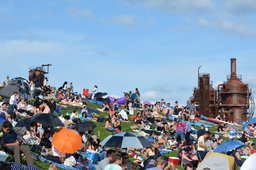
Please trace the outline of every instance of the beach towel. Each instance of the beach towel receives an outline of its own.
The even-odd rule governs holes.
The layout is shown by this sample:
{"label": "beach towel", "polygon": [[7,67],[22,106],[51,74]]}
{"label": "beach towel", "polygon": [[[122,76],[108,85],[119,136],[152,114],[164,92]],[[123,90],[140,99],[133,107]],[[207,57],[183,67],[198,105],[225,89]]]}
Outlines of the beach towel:
{"label": "beach towel", "polygon": [[56,167],[64,169],[79,169],[77,168],[76,168],[64,165],[65,164],[60,164],[49,160],[42,157],[37,157],[38,160],[44,162],[51,164],[54,164]]}
{"label": "beach towel", "polygon": [[209,128],[211,128],[213,126],[206,124],[195,121],[193,124],[194,126],[201,127],[199,126],[204,125],[204,127]]}
{"label": "beach towel", "polygon": [[104,103],[100,101],[96,101],[89,99],[87,99],[85,100],[93,104],[103,105],[102,104]]}

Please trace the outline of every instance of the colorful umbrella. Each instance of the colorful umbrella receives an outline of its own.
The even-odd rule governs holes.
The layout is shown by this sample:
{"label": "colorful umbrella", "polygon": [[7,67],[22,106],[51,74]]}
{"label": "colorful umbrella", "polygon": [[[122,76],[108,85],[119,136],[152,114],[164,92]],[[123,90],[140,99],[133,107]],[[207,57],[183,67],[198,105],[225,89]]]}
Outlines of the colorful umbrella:
{"label": "colorful umbrella", "polygon": [[82,123],[78,123],[75,128],[78,132],[82,132],[91,131],[95,128],[98,127],[92,122],[80,122]]}
{"label": "colorful umbrella", "polygon": [[143,148],[152,147],[152,144],[144,137],[133,133],[127,132],[120,132],[122,133],[118,133],[110,135],[101,142],[100,145],[105,146],[111,147],[126,148]]}
{"label": "colorful umbrella", "polygon": [[54,127],[59,126],[64,126],[60,119],[56,116],[49,114],[44,113],[40,113],[35,115],[31,118],[31,121],[38,122],[36,123],[41,123],[42,125]]}
{"label": "colorful umbrella", "polygon": [[74,153],[79,149],[82,147],[82,140],[81,136],[74,131],[75,130],[62,128],[53,135],[52,141],[52,145],[60,151],[60,152],[65,153],[70,153],[70,154]]}
{"label": "colorful umbrella", "polygon": [[151,102],[147,101],[143,102],[144,105],[148,104],[146,105],[151,105]]}

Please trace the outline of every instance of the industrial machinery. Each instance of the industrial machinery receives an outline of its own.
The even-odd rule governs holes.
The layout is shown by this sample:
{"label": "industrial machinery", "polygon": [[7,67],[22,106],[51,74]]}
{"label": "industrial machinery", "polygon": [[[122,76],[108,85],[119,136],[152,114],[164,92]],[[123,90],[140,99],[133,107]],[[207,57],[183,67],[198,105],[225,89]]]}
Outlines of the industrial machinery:
{"label": "industrial machinery", "polygon": [[250,90],[249,85],[242,82],[242,78],[236,74],[236,59],[232,57],[231,62],[231,74],[227,77],[227,81],[222,84],[219,84],[216,91],[210,83],[210,74],[204,74],[202,75],[198,74],[198,88],[194,88],[193,100],[194,104],[198,105],[200,114],[209,117],[215,117],[219,115],[226,121],[232,122],[236,122],[245,121],[252,118],[254,113],[255,107],[254,99],[253,98],[251,88]]}
{"label": "industrial machinery", "polygon": [[42,66],[36,67],[31,67],[29,70],[29,81],[33,81],[33,83],[34,83],[36,87],[40,87],[43,86],[44,81],[45,77],[46,76],[44,75],[49,73],[49,67],[53,65],[49,64],[43,64]]}

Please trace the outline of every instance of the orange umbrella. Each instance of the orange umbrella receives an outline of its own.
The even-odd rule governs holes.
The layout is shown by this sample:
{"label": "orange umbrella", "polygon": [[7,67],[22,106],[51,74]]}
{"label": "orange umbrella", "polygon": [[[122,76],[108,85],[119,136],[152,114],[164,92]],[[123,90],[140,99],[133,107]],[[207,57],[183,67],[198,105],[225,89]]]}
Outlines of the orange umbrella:
{"label": "orange umbrella", "polygon": [[53,135],[52,140],[52,145],[56,148],[61,152],[66,153],[73,153],[75,152],[82,147],[82,140],[81,136],[74,131],[75,130],[69,129],[61,128],[63,129],[61,129]]}

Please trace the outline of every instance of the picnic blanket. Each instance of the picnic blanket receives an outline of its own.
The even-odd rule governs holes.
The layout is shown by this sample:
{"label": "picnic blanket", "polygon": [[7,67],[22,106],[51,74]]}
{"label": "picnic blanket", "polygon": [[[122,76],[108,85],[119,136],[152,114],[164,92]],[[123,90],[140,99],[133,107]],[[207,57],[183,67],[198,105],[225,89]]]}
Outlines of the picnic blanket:
{"label": "picnic blanket", "polygon": [[85,100],[93,104],[95,104],[102,105],[103,103],[104,102],[98,101],[97,101],[89,99],[86,98]]}
{"label": "picnic blanket", "polygon": [[204,125],[204,127],[209,128],[213,127],[212,126],[207,124],[195,121],[193,124],[195,126],[201,127],[199,126]]}

